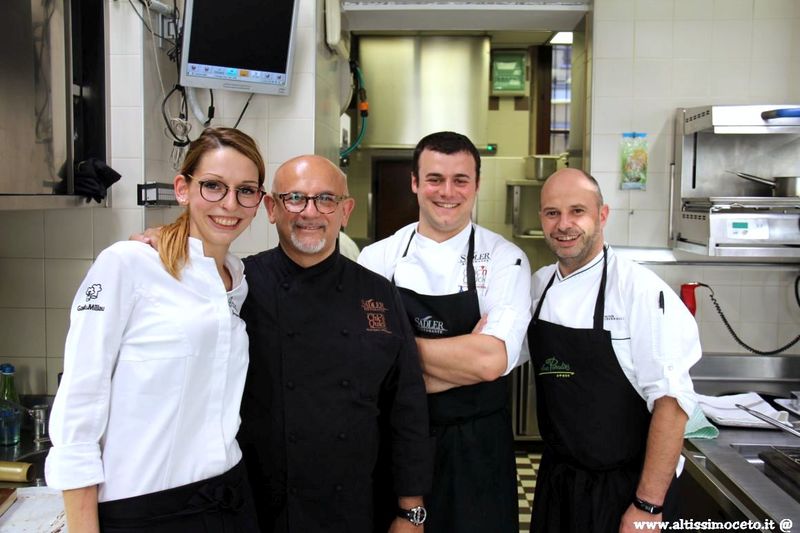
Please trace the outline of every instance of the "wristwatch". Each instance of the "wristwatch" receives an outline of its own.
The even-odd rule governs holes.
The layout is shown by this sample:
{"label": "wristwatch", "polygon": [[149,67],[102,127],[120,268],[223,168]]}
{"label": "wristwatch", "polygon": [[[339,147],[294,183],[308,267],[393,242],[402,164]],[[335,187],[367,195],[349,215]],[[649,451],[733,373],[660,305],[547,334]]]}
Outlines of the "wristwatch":
{"label": "wristwatch", "polygon": [[425,521],[427,516],[427,512],[424,506],[417,506],[408,510],[400,508],[398,509],[397,514],[399,517],[404,518],[411,522],[414,526],[418,526],[422,525]]}
{"label": "wristwatch", "polygon": [[641,499],[635,496],[632,503],[638,509],[653,515],[660,514],[663,510],[663,506],[659,506],[646,501]]}

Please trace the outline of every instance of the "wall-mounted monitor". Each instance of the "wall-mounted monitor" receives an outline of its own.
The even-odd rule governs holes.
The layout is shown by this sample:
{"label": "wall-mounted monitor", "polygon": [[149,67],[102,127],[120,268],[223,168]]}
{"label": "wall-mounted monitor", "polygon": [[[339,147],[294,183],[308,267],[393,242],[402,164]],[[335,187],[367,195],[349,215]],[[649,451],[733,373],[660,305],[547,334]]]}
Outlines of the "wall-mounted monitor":
{"label": "wall-mounted monitor", "polygon": [[296,37],[296,23],[299,0],[186,0],[183,43],[182,48],[180,82],[182,86],[231,90],[278,95],[288,95],[290,91],[291,74]]}

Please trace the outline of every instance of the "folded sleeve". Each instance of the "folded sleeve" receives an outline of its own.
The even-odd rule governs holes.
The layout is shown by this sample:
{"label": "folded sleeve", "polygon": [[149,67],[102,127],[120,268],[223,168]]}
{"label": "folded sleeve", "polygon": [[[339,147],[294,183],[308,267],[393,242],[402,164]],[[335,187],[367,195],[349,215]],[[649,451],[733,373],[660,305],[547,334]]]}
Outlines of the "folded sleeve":
{"label": "folded sleeve", "polygon": [[112,375],[124,331],[132,310],[135,294],[131,271],[120,248],[111,247],[100,254],[80,286],[72,303],[70,318],[70,327],[65,344],[64,371],[51,413],[49,432],[53,444],[46,461],[45,473],[48,486],[63,490],[78,488],[94,485],[104,481],[100,443],[107,424]]}
{"label": "folded sleeve", "polygon": [[689,417],[697,404],[689,370],[702,356],[697,325],[693,317],[671,288],[651,272],[647,272],[646,283],[637,283],[633,289],[636,294],[629,312],[631,324],[631,352],[636,382],[651,412],[656,399],[666,396],[674,397]]}
{"label": "folded sleeve", "polygon": [[510,245],[499,249],[491,265],[493,269],[485,297],[481,302],[481,314],[487,316],[487,322],[481,333],[494,336],[504,342],[507,355],[507,367],[504,375],[509,374],[516,366],[526,361],[525,357],[520,357],[522,346],[531,317],[531,294],[530,290],[531,278],[530,266],[527,256],[514,246]]}

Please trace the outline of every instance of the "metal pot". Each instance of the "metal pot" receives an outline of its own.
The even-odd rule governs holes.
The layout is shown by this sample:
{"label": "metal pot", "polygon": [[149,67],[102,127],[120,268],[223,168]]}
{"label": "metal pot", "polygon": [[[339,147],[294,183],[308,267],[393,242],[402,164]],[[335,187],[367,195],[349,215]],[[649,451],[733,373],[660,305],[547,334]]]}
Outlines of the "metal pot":
{"label": "metal pot", "polygon": [[773,189],[773,196],[780,197],[791,197],[796,196],[800,197],[800,176],[791,176],[775,177],[769,179],[741,172],[735,172],[729,171],[742,178],[768,186]]}

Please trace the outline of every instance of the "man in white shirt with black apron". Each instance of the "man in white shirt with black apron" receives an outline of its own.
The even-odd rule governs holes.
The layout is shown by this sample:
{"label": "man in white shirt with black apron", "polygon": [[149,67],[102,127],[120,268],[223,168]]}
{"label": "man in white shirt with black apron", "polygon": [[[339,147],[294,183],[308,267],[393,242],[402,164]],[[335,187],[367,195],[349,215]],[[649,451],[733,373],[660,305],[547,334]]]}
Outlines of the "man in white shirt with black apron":
{"label": "man in white shirt with black apron", "polygon": [[527,335],[536,382],[538,420],[545,447],[537,479],[531,531],[554,533],[610,533],[654,530],[635,528],[634,521],[656,521],[674,519],[671,485],[682,465],[680,457],[686,420],[696,405],[689,369],[701,355],[696,322],[674,292],[650,270],[618,257],[610,247],[604,245],[603,231],[609,212],[595,179],[578,169],[562,169],[551,176],[542,188],[540,216],[546,241],[559,261],[534,273],[532,284],[533,318]]}
{"label": "man in white shirt with black apron", "polygon": [[521,345],[530,316],[529,263],[522,250],[498,235],[470,222],[478,187],[481,157],[473,144],[465,136],[451,132],[438,132],[422,138],[415,150],[411,185],[420,205],[419,221],[402,228],[392,236],[363,249],[358,263],[394,281],[400,291],[409,320],[415,330],[428,396],[431,430],[437,445],[432,492],[424,497],[428,513],[425,529],[427,533],[518,532],[517,486],[509,402],[508,373],[518,364]]}

